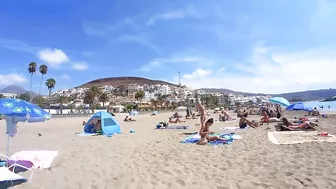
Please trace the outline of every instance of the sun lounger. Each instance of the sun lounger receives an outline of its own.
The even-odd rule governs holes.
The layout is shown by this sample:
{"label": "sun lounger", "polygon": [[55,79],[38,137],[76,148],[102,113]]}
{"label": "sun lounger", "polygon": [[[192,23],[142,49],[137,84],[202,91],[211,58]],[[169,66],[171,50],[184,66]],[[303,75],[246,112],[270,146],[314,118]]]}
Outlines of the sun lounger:
{"label": "sun lounger", "polygon": [[27,179],[11,171],[6,167],[0,167],[0,188],[8,188],[20,183],[27,182]]}
{"label": "sun lounger", "polygon": [[[0,167],[1,169],[4,168],[5,168],[12,171],[15,175],[16,169],[17,167],[24,170],[29,170],[31,173],[29,178],[29,182],[31,181],[33,174],[34,173],[32,169],[26,166],[22,165],[21,165],[19,161],[16,161],[3,154],[0,153],[0,157],[2,157],[6,159],[8,163],[4,167]],[[0,178],[2,178],[2,173],[0,173]]]}

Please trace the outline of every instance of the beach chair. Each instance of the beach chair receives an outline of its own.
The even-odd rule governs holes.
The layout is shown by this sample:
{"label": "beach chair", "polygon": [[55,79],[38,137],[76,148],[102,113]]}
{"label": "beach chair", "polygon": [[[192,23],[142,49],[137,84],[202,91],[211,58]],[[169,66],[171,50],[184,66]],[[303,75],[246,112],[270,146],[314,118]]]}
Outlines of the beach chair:
{"label": "beach chair", "polygon": [[15,172],[10,171],[9,168],[5,167],[0,167],[0,188],[8,188],[13,186],[17,184],[20,184],[24,182],[27,182],[27,178],[26,180],[24,177],[14,173]]}
{"label": "beach chair", "polygon": [[[20,162],[12,160],[7,156],[5,155],[0,153],[0,157],[5,158],[7,162],[5,165],[6,166],[0,167],[1,168],[5,168],[9,171],[13,171],[11,172],[16,175],[15,171],[17,167],[22,169],[27,170],[31,172],[28,181],[29,182],[31,181],[34,171],[30,168],[20,164],[18,163]],[[10,163],[12,165],[9,165],[9,161]],[[19,174],[18,176],[20,176]]]}

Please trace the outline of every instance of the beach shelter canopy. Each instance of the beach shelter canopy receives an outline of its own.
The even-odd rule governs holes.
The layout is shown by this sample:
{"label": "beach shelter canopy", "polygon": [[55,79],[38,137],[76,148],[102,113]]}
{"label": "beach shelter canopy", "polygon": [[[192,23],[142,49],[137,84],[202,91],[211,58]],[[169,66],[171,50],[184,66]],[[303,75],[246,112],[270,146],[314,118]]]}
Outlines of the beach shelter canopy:
{"label": "beach shelter canopy", "polygon": [[133,110],[128,114],[131,116],[135,116],[140,114],[138,111],[134,110]]}
{"label": "beach shelter canopy", "polygon": [[282,97],[272,97],[274,98],[270,98],[269,101],[272,103],[280,105],[286,107],[290,105],[289,101],[286,99]]}
{"label": "beach shelter canopy", "polygon": [[92,122],[95,120],[101,120],[101,123],[103,134],[107,135],[111,135],[116,133],[120,133],[121,131],[120,125],[110,113],[104,111],[100,111],[92,115],[92,116],[87,122],[84,127],[84,131],[87,132],[91,130],[91,128],[93,128]]}
{"label": "beach shelter canopy", "polygon": [[299,110],[304,111],[312,111],[314,110],[310,107],[305,105],[304,103],[300,102],[298,103],[296,103],[292,104],[285,109],[287,110],[291,110],[289,111],[294,110],[296,110],[301,111]]}

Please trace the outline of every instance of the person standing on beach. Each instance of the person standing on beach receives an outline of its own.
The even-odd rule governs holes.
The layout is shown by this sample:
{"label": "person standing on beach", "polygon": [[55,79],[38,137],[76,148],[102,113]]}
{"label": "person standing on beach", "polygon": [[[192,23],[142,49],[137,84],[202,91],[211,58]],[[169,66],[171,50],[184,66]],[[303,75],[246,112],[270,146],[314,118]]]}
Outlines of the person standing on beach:
{"label": "person standing on beach", "polygon": [[200,104],[202,103],[197,103],[196,108],[197,106],[198,111],[200,114],[200,122],[201,128],[203,127],[205,122],[206,118],[205,110],[203,105]]}

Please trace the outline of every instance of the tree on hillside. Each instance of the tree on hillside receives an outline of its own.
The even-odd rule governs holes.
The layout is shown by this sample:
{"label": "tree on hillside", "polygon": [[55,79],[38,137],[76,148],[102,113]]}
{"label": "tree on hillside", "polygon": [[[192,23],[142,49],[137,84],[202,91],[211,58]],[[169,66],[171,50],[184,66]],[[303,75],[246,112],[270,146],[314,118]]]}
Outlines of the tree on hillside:
{"label": "tree on hillside", "polygon": [[99,97],[99,101],[103,103],[103,108],[105,105],[105,103],[109,101],[109,98],[107,94],[106,93],[102,93]]}
{"label": "tree on hillside", "polygon": [[47,79],[47,80],[45,84],[47,87],[49,91],[49,104],[48,102],[49,108],[49,114],[50,112],[50,102],[51,98],[50,100],[51,94],[51,90],[55,88],[56,84],[56,83],[55,79],[51,78]]}
{"label": "tree on hillside", "polygon": [[72,114],[75,107],[75,104],[73,103],[69,103],[71,104],[67,104],[69,105],[67,106],[70,110],[71,115]]}
{"label": "tree on hillside", "polygon": [[39,70],[40,74],[41,72],[41,77],[39,91],[39,96],[41,93],[41,89],[43,78],[44,75],[47,74],[48,70],[48,67],[47,66],[43,64],[44,65],[40,65]]}
{"label": "tree on hillside", "polygon": [[38,96],[32,99],[34,100],[32,101],[33,103],[38,105],[39,107],[43,108],[43,107],[45,103],[45,99],[41,96]]}
{"label": "tree on hillside", "polygon": [[29,101],[30,101],[30,93],[29,92],[25,92],[27,93],[20,94],[17,98],[22,100]]}
{"label": "tree on hillside", "polygon": [[[37,64],[35,62],[31,62],[28,67],[29,74],[31,75],[30,82],[30,92],[29,90],[30,94],[30,98],[32,95],[32,80],[33,74],[37,73],[36,72],[36,70]],[[31,99],[27,100],[30,101],[31,101]]]}

